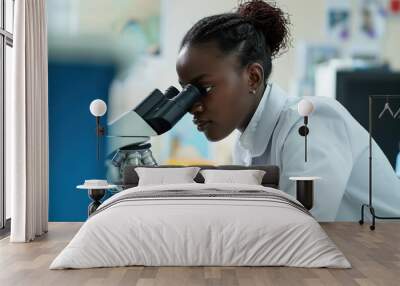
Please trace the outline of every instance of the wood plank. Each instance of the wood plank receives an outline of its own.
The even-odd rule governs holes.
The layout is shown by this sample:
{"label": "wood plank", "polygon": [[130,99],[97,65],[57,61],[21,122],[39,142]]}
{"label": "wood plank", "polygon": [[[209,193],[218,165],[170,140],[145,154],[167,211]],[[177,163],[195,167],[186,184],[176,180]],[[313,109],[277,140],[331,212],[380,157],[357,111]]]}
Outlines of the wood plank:
{"label": "wood plank", "polygon": [[51,262],[73,237],[80,227],[82,223],[49,223],[49,233],[31,243],[10,243],[8,238],[0,240],[0,285],[4,286],[13,285],[64,285],[68,286],[77,285],[104,285],[169,286],[192,285],[204,286],[225,285],[233,286],[298,285],[310,286],[327,285],[341,285],[384,286],[398,285],[398,273],[400,273],[400,222],[379,222],[375,231],[370,231],[367,225],[360,226],[356,223],[322,223],[321,225],[330,237],[343,252],[352,264],[353,269],[316,269],[281,267],[146,267],[140,266],[132,267],[101,268],[77,270],[62,270],[52,271],[48,269]]}

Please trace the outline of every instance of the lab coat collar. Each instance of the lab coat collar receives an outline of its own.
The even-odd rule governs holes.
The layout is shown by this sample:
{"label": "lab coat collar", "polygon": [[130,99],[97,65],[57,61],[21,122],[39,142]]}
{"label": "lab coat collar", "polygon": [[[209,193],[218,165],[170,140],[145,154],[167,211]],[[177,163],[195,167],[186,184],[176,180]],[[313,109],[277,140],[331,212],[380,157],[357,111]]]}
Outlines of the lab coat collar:
{"label": "lab coat collar", "polygon": [[254,114],[246,128],[239,138],[239,144],[250,153],[251,157],[256,157],[260,156],[265,152],[273,131],[278,121],[280,115],[286,103],[288,97],[283,90],[274,84],[269,84],[265,90],[262,98]]}

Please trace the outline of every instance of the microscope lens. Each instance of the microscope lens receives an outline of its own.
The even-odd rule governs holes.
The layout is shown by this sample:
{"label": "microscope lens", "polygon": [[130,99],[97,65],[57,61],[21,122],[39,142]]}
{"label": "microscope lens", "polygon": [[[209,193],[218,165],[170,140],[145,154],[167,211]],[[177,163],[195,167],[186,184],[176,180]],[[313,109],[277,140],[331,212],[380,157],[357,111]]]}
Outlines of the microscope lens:
{"label": "microscope lens", "polygon": [[129,154],[127,160],[126,165],[132,165],[137,166],[141,165],[141,156],[140,152],[136,151]]}
{"label": "microscope lens", "polygon": [[142,151],[142,161],[143,165],[148,166],[155,166],[157,165],[156,161],[152,155],[152,153],[150,149],[149,149]]}

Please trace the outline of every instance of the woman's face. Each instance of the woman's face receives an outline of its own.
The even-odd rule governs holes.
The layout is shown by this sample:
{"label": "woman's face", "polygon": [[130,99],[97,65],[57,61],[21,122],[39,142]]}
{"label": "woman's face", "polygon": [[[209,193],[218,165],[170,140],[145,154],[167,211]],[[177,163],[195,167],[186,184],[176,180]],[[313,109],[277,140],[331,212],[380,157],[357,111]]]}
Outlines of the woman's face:
{"label": "woman's face", "polygon": [[204,43],[206,44],[186,45],[182,48],[179,54],[176,66],[180,84],[183,86],[190,83],[204,88],[208,90],[207,94],[202,97],[200,101],[194,104],[190,111],[194,117],[193,121],[197,126],[198,130],[204,133],[208,140],[213,141],[219,141],[226,137],[237,128],[240,129],[246,127],[248,120],[248,115],[255,101],[249,93],[248,78],[246,69],[240,68],[238,60],[235,55],[223,55],[214,43]]}

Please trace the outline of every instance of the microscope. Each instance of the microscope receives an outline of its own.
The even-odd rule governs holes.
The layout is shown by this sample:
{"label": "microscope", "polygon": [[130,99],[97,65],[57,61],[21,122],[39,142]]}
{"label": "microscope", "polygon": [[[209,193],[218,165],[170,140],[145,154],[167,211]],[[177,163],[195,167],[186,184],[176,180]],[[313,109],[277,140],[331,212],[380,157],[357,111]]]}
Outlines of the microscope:
{"label": "microscope", "polygon": [[133,109],[123,114],[114,120],[108,123],[107,130],[107,135],[104,127],[100,126],[100,117],[106,113],[107,107],[104,101],[97,99],[90,104],[90,111],[96,118],[97,152],[97,158],[99,158],[99,140],[102,136],[106,136],[107,140],[106,165],[108,170],[107,179],[117,184],[121,184],[124,170],[126,166],[132,165],[137,166],[156,166],[157,163],[152,154],[151,150],[150,137],[160,135],[170,130],[200,98],[207,91],[188,83],[181,92],[172,85],[163,93],[157,88]]}

